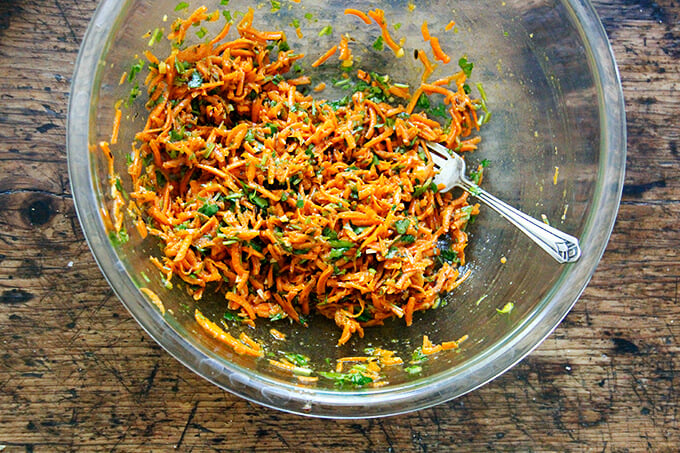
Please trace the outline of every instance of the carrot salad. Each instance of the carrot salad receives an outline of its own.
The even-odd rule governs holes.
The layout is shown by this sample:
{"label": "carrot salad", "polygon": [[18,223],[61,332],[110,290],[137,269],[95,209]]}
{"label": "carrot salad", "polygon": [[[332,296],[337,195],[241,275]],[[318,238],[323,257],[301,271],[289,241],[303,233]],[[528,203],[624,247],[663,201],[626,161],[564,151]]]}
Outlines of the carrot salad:
{"label": "carrot salad", "polygon": [[[354,77],[343,79],[353,87],[346,97],[329,102],[308,96],[310,79],[290,70],[303,56],[289,49],[284,32],[255,29],[251,8],[236,26],[237,39],[227,40],[231,22],[213,40],[187,47],[182,44],[191,26],[220,16],[201,7],[184,20],[175,21],[169,38],[175,41],[171,53],[163,59],[145,51],[150,70],[145,81],[149,96],[147,121],[132,147],[128,170],[132,183],[130,208],[137,231],[160,239],[162,255],[151,259],[168,281],[183,280],[194,299],[200,299],[208,288],[223,292],[227,306],[244,322],[252,323],[258,318],[288,318],[306,325],[311,314],[318,313],[333,320],[341,330],[338,345],[391,317],[400,317],[410,326],[415,312],[438,306],[441,294],[453,290],[468,274],[459,275],[458,266],[465,263],[466,224],[479,207],[468,205],[467,194],[442,193],[434,183],[435,171],[425,141],[437,142],[459,152],[475,149],[480,138],[470,136],[478,129],[477,104],[468,97],[465,71],[435,82],[426,83],[432,68],[423,50],[416,54],[426,65],[423,83],[413,91],[386,76],[359,70]],[[387,44],[399,55],[403,49],[389,35],[382,10],[368,11],[346,10],[366,22],[375,19]],[[446,127],[428,116],[421,104],[428,94],[442,95]],[[340,48],[342,62],[352,58],[346,37],[311,64],[322,64]],[[253,355],[262,354],[255,345],[229,337],[228,342]],[[219,338],[228,336],[197,312],[197,321]],[[433,42],[436,58],[445,61],[439,47]],[[112,223],[121,231],[114,214]]]}

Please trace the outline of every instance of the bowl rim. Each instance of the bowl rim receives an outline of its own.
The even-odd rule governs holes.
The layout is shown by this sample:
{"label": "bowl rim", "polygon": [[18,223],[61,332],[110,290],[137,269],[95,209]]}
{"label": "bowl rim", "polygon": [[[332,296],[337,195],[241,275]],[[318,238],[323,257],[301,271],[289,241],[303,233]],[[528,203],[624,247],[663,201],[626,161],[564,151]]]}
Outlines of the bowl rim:
{"label": "bowl rim", "polygon": [[514,329],[481,354],[449,372],[439,373],[437,381],[421,380],[411,383],[370,391],[336,391],[301,388],[270,379],[219,358],[215,353],[178,335],[167,323],[156,309],[147,303],[125,271],[110,242],[97,211],[98,202],[92,172],[82,170],[91,168],[89,130],[97,71],[93,70],[107,50],[106,39],[118,24],[108,18],[119,17],[133,1],[103,0],[98,6],[85,34],[74,70],[67,119],[67,155],[69,176],[76,212],[88,244],[104,276],[119,299],[143,329],[163,348],[185,366],[215,385],[250,401],[272,408],[296,414],[330,418],[364,418],[400,414],[430,407],[463,395],[489,382],[511,368],[535,349],[553,331],[574,305],[590,280],[604,252],[615,223],[622,191],[626,156],[626,129],[625,108],[621,83],[613,52],[597,13],[589,0],[556,0],[564,5],[586,48],[596,84],[601,126],[599,178],[588,217],[581,238],[583,252],[576,272],[565,272],[572,264],[566,265],[559,280],[535,310]]}

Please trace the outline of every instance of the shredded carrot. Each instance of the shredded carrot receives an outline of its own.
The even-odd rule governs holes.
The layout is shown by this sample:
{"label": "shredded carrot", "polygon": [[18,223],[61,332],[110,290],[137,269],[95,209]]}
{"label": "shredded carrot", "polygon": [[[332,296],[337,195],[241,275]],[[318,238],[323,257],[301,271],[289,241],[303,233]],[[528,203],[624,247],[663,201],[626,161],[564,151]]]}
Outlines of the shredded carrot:
{"label": "shredded carrot", "polygon": [[116,106],[114,118],[113,128],[111,138],[111,145],[115,145],[118,141],[118,137],[121,123],[122,115],[122,111],[119,106]]}
{"label": "shredded carrot", "polygon": [[424,335],[423,340],[422,350],[423,354],[428,355],[434,354],[441,351],[443,346],[439,345],[433,344],[427,335]]}
{"label": "shredded carrot", "polygon": [[144,293],[154,305],[158,308],[161,313],[161,314],[165,314],[165,309],[164,305],[156,293],[151,290],[147,288],[140,288],[140,291]]}
{"label": "shredded carrot", "polygon": [[434,70],[435,68],[430,61],[426,53],[422,50],[418,50],[417,53],[418,58],[422,63],[424,67],[424,72],[421,79],[422,83],[425,83]]}
{"label": "shredded carrot", "polygon": [[273,337],[278,340],[282,340],[282,341],[286,339],[286,335],[283,333],[276,329],[272,328],[271,330],[270,328],[270,333],[272,336]]}
{"label": "shredded carrot", "polygon": [[204,316],[199,310],[195,310],[195,319],[200,326],[211,336],[233,348],[236,353],[249,355],[257,357],[261,357],[264,355],[264,351],[262,347],[248,338],[247,336],[243,339],[250,340],[246,343],[238,340],[237,339]]}
{"label": "shredded carrot", "polygon": [[[250,326],[257,317],[284,316],[306,325],[308,314],[318,313],[334,321],[341,330],[338,345],[391,317],[403,317],[408,325],[414,322],[414,313],[433,307],[441,292],[451,291],[470,274],[459,275],[457,264],[441,259],[438,243],[444,241],[460,263],[465,263],[466,223],[479,207],[467,205],[467,194],[456,198],[450,192],[440,193],[433,182],[436,172],[425,144],[428,140],[467,150],[475,149],[479,138],[474,136],[476,106],[464,91],[465,75],[455,77],[455,86],[424,83],[433,67],[422,51],[417,52],[426,69],[422,84],[411,94],[408,87],[360,70],[356,74],[369,88],[337,102],[318,101],[298,90],[298,85],[310,82],[306,76],[285,79],[294,62],[303,57],[291,50],[272,52],[270,42],[286,38],[282,33],[254,29],[252,8],[236,27],[239,38],[224,43],[226,25],[220,40],[174,50],[151,69],[145,83],[152,99],[145,127],[137,136],[128,170],[132,188],[129,195],[136,207],[137,231],[159,238],[162,255],[151,259],[169,283],[175,277],[187,283],[187,291],[198,300],[210,284],[223,292],[227,308],[238,311]],[[237,353],[262,356],[262,348],[246,336],[236,339],[196,310],[195,320],[212,336],[231,346]],[[428,93],[443,94],[451,119],[447,130],[418,110],[417,100]],[[366,21],[370,17],[382,28],[384,41],[397,53],[401,47],[390,38],[382,9],[365,14],[348,8],[345,12]],[[180,43],[191,25],[209,17],[202,7],[173,25],[172,39]],[[121,231],[121,203],[108,219],[115,231]],[[405,98],[409,105],[391,105],[374,97],[380,93],[385,98]],[[105,142],[100,146],[109,160],[110,180],[114,180],[111,149]],[[336,44],[311,65],[318,66],[339,50]],[[382,365],[402,363],[400,358],[385,354]],[[349,52],[346,39],[341,44],[341,57]],[[122,200],[120,192],[112,190],[113,197]]]}
{"label": "shredded carrot", "polygon": [[445,30],[445,31],[449,31],[455,27],[455,22],[453,21],[451,21],[446,25]]}
{"label": "shredded carrot", "polygon": [[388,26],[384,16],[384,11],[381,9],[377,9],[370,11],[366,14],[371,18],[372,18],[381,29],[383,41],[392,49],[398,59],[404,56],[404,49],[398,44],[394,41],[389,32]]}
{"label": "shredded carrot", "polygon": [[339,60],[343,61],[342,66],[345,67],[349,67],[353,65],[353,58],[351,50],[348,44],[348,39],[346,35],[342,35],[341,42],[339,46],[340,51]]}
{"label": "shredded carrot", "polygon": [[320,56],[317,60],[313,62],[311,66],[313,67],[317,67],[324,63],[326,61],[333,55],[337,52],[339,46],[335,45],[334,46],[330,48],[327,52]]}
{"label": "shredded carrot", "polygon": [[369,25],[372,23],[370,18],[363,12],[356,9],[350,8],[346,9],[345,8],[344,14],[347,15],[354,15],[362,20],[365,24]]}
{"label": "shredded carrot", "polygon": [[313,90],[316,92],[318,92],[323,91],[326,87],[326,83],[324,82],[320,82],[319,84],[315,86]]}
{"label": "shredded carrot", "polygon": [[430,42],[433,52],[435,59],[441,61],[445,64],[450,63],[450,58],[441,48],[439,43],[439,39],[435,37],[431,37]]}
{"label": "shredded carrot", "polygon": [[424,41],[430,41],[431,37],[429,31],[427,21],[423,21],[423,23],[421,27],[421,31]]}

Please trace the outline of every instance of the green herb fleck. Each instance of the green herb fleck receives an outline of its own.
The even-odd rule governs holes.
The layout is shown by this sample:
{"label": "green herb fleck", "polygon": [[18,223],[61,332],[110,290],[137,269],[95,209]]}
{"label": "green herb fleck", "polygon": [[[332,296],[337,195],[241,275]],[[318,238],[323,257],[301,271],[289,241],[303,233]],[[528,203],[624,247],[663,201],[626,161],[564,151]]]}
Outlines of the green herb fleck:
{"label": "green herb fleck", "polygon": [[159,28],[154,28],[156,29],[152,32],[151,37],[148,43],[148,46],[153,46],[155,43],[160,42],[163,36],[163,30]]}
{"label": "green herb fleck", "polygon": [[372,378],[364,375],[359,372],[342,373],[332,372],[319,372],[318,374],[324,378],[329,379],[335,381],[335,385],[340,387],[347,386],[352,386],[361,387],[373,382]]}
{"label": "green herb fleck", "polygon": [[379,36],[376,40],[372,45],[372,46],[375,50],[382,51],[384,47],[384,43],[383,38],[382,36]]}
{"label": "green herb fleck", "polygon": [[509,302],[505,304],[502,309],[496,309],[496,311],[500,314],[508,314],[512,311],[514,307],[514,303],[510,302]]}
{"label": "green herb fleck", "polygon": [[185,61],[181,61],[176,58],[175,59],[175,68],[178,73],[178,74],[182,75],[191,67],[190,63]]}
{"label": "green herb fleck", "polygon": [[215,215],[219,210],[219,209],[218,205],[210,203],[206,203],[198,209],[198,212],[207,216],[207,217],[211,217]]}
{"label": "green herb fleck", "polygon": [[206,149],[204,153],[204,158],[206,159],[210,158],[211,155],[215,147],[215,144],[213,143],[209,143],[206,145]]}
{"label": "green herb fleck", "polygon": [[270,321],[275,321],[283,319],[287,316],[286,315],[284,312],[278,312],[270,316]]}
{"label": "green herb fleck", "polygon": [[266,209],[269,205],[268,201],[265,199],[257,195],[253,194],[249,198],[252,202],[260,208],[262,209]]}
{"label": "green herb fleck", "polygon": [[189,7],[189,4],[186,2],[179,2],[174,9],[176,11],[180,11]]}
{"label": "green herb fleck", "polygon": [[424,354],[421,347],[417,347],[412,354],[412,355],[410,363],[414,365],[417,365],[427,361],[428,359],[427,355]]}
{"label": "green herb fleck", "polygon": [[309,363],[310,358],[304,355],[296,353],[292,353],[282,352],[283,356],[292,363],[299,366],[307,366]]}
{"label": "green herb fleck", "polygon": [[337,233],[333,230],[325,226],[322,232],[322,235],[327,238],[331,240],[333,240],[337,239]]}
{"label": "green herb fleck", "polygon": [[169,137],[172,142],[175,142],[183,140],[185,138],[186,134],[183,126],[180,130],[172,129],[169,133]]}
{"label": "green herb fleck", "polygon": [[129,236],[125,228],[122,228],[117,234],[114,230],[109,233],[109,238],[113,245],[115,246],[119,246],[129,241]]}
{"label": "green herb fleck", "polygon": [[422,367],[418,365],[413,365],[404,369],[407,373],[412,375],[421,373],[422,371]]}
{"label": "green herb fleck", "polygon": [[144,61],[140,60],[130,66],[130,71],[128,74],[128,82],[132,83],[132,82],[137,76],[144,67]]}
{"label": "green herb fleck", "polygon": [[331,34],[333,30],[332,26],[328,25],[324,27],[323,27],[319,33],[318,34],[319,37]]}
{"label": "green herb fleck", "polygon": [[130,107],[135,100],[141,93],[138,82],[135,82],[135,84],[131,90],[127,100],[126,103],[127,107]]}
{"label": "green herb fleck", "polygon": [[355,245],[353,242],[346,240],[339,240],[335,239],[337,240],[330,240],[329,243],[333,248],[351,248]]}
{"label": "green herb fleck", "polygon": [[223,316],[224,319],[230,321],[240,321],[243,319],[235,313],[227,311],[229,312],[225,312]]}
{"label": "green herb fleck", "polygon": [[469,78],[473,69],[474,65],[472,62],[468,62],[467,58],[465,56],[460,58],[458,62],[459,66],[462,70],[464,72],[465,76]]}
{"label": "green herb fleck", "polygon": [[397,256],[398,250],[399,249],[395,246],[391,246],[388,250],[385,256],[386,259],[390,259],[396,256]]}
{"label": "green herb fleck", "polygon": [[192,74],[190,79],[187,84],[189,88],[199,88],[203,85],[203,80],[199,72],[195,70]]}
{"label": "green herb fleck", "polygon": [[447,107],[442,103],[438,103],[436,107],[431,107],[431,108],[427,110],[427,112],[430,116],[445,117],[448,111]]}
{"label": "green herb fleck", "polygon": [[455,250],[445,249],[447,250],[441,250],[440,253],[440,257],[444,260],[450,263],[459,263],[460,261],[458,254]]}
{"label": "green herb fleck", "polygon": [[415,236],[411,235],[403,235],[400,240],[404,243],[406,244],[410,244],[414,243],[416,239]]}
{"label": "green herb fleck", "polygon": [[394,222],[394,226],[397,230],[397,233],[401,234],[405,234],[408,229],[408,228],[411,223],[408,219],[401,219],[403,220],[398,220]]}
{"label": "green herb fleck", "polygon": [[424,110],[430,108],[430,101],[427,95],[426,94],[422,94],[419,98],[416,104],[416,107]]}

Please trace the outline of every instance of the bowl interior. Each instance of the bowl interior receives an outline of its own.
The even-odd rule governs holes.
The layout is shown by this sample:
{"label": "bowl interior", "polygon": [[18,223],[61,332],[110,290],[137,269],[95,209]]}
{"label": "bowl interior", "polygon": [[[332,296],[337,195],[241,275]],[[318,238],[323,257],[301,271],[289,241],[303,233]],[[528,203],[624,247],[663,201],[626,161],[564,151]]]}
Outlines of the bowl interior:
{"label": "bowl interior", "polygon": [[[376,51],[372,46],[379,34],[379,28],[342,13],[347,4],[327,1],[281,2],[277,11],[271,4],[232,0],[222,7],[219,1],[191,2],[189,8],[175,13],[176,1],[139,0],[122,2],[103,1],[87,35],[75,77],[69,128],[69,163],[79,215],[98,262],[122,301],[155,339],[186,364],[215,383],[252,399],[287,410],[344,416],[352,413],[344,406],[364,406],[363,415],[394,412],[421,407],[466,392],[498,374],[531,350],[565,315],[589,279],[604,248],[618,205],[618,182],[624,166],[620,155],[607,157],[608,128],[601,73],[591,46],[599,30],[588,30],[571,4],[550,0],[520,1],[445,1],[405,2],[353,2],[352,7],[365,11],[380,6],[384,11],[395,38],[405,38],[405,57],[397,59],[390,50]],[[407,362],[426,334],[436,343],[468,336],[460,349],[442,352],[422,365],[422,372],[410,376],[400,366],[388,371],[389,385],[375,389],[339,389],[328,379],[309,386],[269,365],[267,361],[236,355],[230,348],[208,337],[193,320],[194,302],[179,284],[169,291],[147,257],[160,254],[154,238],[141,239],[129,224],[130,242],[115,246],[109,241],[98,211],[108,203],[106,161],[94,144],[109,139],[116,101],[129,98],[131,84],[119,83],[122,74],[148,49],[161,56],[170,51],[166,40],[149,48],[146,33],[160,27],[167,34],[175,17],[186,16],[199,5],[228,11],[235,19],[251,5],[255,8],[255,28],[286,31],[291,48],[306,55],[302,66],[315,83],[332,80],[341,70],[336,59],[314,70],[309,64],[347,33],[354,39],[355,67],[385,73],[402,82],[417,86],[423,66],[413,57],[414,49],[427,48],[419,30],[424,19],[453,62],[438,67],[433,78],[458,71],[457,59],[463,56],[475,63],[471,81],[483,85],[493,117],[482,129],[480,149],[467,157],[468,169],[487,158],[484,187],[514,206],[581,239],[584,257],[576,264],[559,265],[494,212],[485,208],[468,230],[471,236],[467,257],[471,275],[438,309],[417,313],[410,328],[398,319],[368,330],[362,340],[356,335],[344,347],[335,347],[339,333],[332,321],[315,316],[307,329],[284,321],[258,321],[256,329],[229,323],[232,334],[243,330],[266,345],[269,352],[285,351],[308,355],[315,369],[329,371],[337,358],[362,354],[365,347],[382,347],[396,351]],[[145,93],[124,111],[118,145],[113,147],[116,171],[127,189],[126,157],[135,133],[143,128]],[[213,319],[221,319],[226,307],[222,296],[208,292],[198,304],[202,312]],[[167,311],[162,317],[138,290],[139,286],[150,288],[160,296]],[[288,336],[286,341],[273,340],[269,331],[273,326]],[[314,96],[332,99],[342,92],[332,88]],[[304,38],[299,39],[290,24],[297,18]],[[221,29],[223,19],[206,27],[212,35]],[[504,315],[496,311],[512,301],[513,311]],[[328,24],[334,29],[330,35],[318,36]],[[200,42],[192,28],[187,41]],[[455,30],[443,30],[452,19],[457,24]],[[612,83],[618,89],[615,71]]]}

